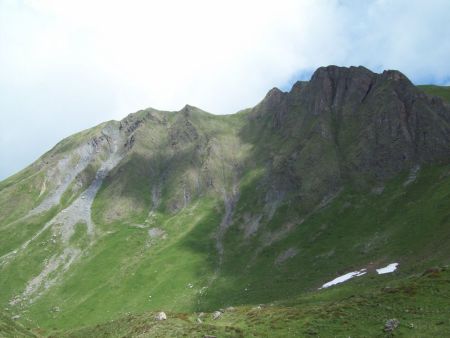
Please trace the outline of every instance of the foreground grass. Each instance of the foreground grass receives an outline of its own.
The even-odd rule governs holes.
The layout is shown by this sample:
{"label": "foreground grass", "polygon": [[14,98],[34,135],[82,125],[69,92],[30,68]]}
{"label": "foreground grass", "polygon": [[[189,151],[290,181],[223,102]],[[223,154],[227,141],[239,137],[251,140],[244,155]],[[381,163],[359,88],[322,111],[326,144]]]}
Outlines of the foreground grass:
{"label": "foreground grass", "polygon": [[[299,333],[309,329],[329,333],[346,326],[344,322],[334,327],[325,311],[342,302],[358,310],[348,314],[364,322],[364,316],[377,319],[370,328],[374,331],[387,317],[400,315],[386,311],[391,301],[400,299],[375,291],[387,286],[386,282],[422,271],[430,266],[448,264],[449,209],[450,173],[447,166],[423,167],[415,182],[404,186],[409,173],[403,173],[385,185],[382,194],[345,190],[329,204],[295,225],[289,234],[266,246],[266,239],[302,217],[294,204],[280,207],[272,219],[261,227],[258,233],[246,239],[241,228],[246,213],[258,215],[258,209],[251,209],[252,197],[259,175],[249,176],[248,189],[244,185],[235,215],[236,223],[231,226],[225,239],[225,260],[218,272],[214,233],[223,215],[223,204],[212,199],[198,199],[189,207],[173,215],[157,212],[146,228],[123,224],[119,222],[101,226],[102,234],[95,243],[85,251],[85,258],[79,262],[48,292],[32,303],[10,309],[10,315],[21,314],[21,321],[27,328],[42,327],[47,332],[76,332],[81,327],[93,327],[100,323],[116,323],[120,327],[125,320],[145,321],[155,335],[173,320],[182,333],[205,328],[197,323],[193,313],[212,312],[220,308],[236,307],[236,314],[226,312],[220,321],[204,320],[204,324],[213,325],[221,337],[227,332],[222,323],[239,330],[229,334],[249,336],[254,333],[262,337],[273,328],[268,324],[275,315],[274,325],[286,317],[293,316],[286,327]],[[39,265],[28,256],[41,261],[58,248],[45,244],[51,233],[46,232],[15,261],[16,265],[4,265],[1,276],[3,307],[8,307],[8,300],[22,289],[17,280],[25,284],[29,277],[39,272]],[[366,267],[371,273],[339,288],[316,292],[318,287],[337,276]],[[372,270],[399,261],[399,276],[376,276]],[[171,319],[164,323],[147,323],[155,311],[166,311]],[[289,248],[297,248],[298,254],[277,265],[275,259]],[[165,231],[167,238],[151,239],[147,233],[151,226]],[[380,308],[370,302],[362,308],[355,301],[359,296],[387,304]],[[250,313],[259,303],[276,305],[258,310],[255,320]],[[427,295],[431,308],[441,300]],[[289,333],[282,327],[279,336]],[[435,318],[430,312],[423,318]],[[363,331],[358,336],[371,336]],[[347,304],[342,300],[351,297]],[[52,311],[57,306],[61,311]]]}
{"label": "foreground grass", "polygon": [[450,319],[448,315],[448,299],[450,299],[450,270],[446,267],[429,269],[422,274],[399,278],[395,273],[391,275],[370,275],[324,290],[310,292],[288,302],[282,302],[252,306],[242,306],[226,309],[219,319],[214,320],[211,313],[183,313],[167,312],[168,320],[160,322],[154,320],[154,312],[139,314],[128,314],[118,319],[94,326],[65,332],[61,331],[50,333],[50,337],[198,337],[205,335],[221,337],[303,337],[310,336],[333,337],[383,337],[391,335],[384,331],[384,324],[388,319],[397,318],[400,323],[393,333],[396,337],[446,337],[450,335]]}
{"label": "foreground grass", "polygon": [[0,337],[4,338],[23,337],[36,337],[35,335],[10,318],[10,315],[7,313],[0,313]]}

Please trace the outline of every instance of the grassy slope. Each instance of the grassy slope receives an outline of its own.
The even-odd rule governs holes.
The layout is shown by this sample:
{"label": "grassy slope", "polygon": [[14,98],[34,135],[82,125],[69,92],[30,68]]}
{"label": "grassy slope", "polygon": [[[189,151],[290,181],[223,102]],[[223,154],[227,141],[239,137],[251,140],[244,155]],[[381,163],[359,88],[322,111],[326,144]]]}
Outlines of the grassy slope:
{"label": "grassy slope", "polygon": [[[72,268],[66,278],[31,306],[13,308],[14,313],[28,312],[22,320],[30,326],[69,327],[102,321],[129,311],[142,311],[160,307],[189,310],[194,310],[200,285],[205,285],[211,276],[209,268],[215,259],[213,233],[220,221],[224,203],[211,194],[201,197],[194,196],[190,206],[175,214],[171,213],[163,202],[151,217],[147,217],[152,205],[151,189],[159,173],[148,181],[140,179],[144,177],[146,168],[135,162],[135,158],[150,153],[163,156],[166,141],[155,134],[155,125],[151,125],[146,129],[140,131],[144,137],[140,144],[136,144],[131,160],[123,163],[112,175],[118,175],[120,179],[106,180],[93,206],[93,218],[99,228],[101,236],[94,246],[85,249],[83,260]],[[62,249],[51,243],[51,231],[43,233],[22,253],[13,262],[2,267],[0,285],[4,291],[0,296],[1,303],[6,307],[9,300],[23,290],[27,281],[41,271],[45,260]],[[205,124],[204,129],[216,135],[224,145],[236,139],[228,132],[239,128],[222,129],[224,122],[239,123],[236,117],[215,119],[208,115],[197,121],[197,125]],[[106,210],[118,210],[123,200],[114,201],[111,197],[115,194],[144,203],[144,208],[127,208],[126,221],[109,220],[102,217]],[[175,151],[176,165],[169,173],[175,179],[186,174],[180,168],[190,172],[192,159],[188,156],[180,157]],[[31,224],[18,224],[23,228],[30,228],[30,233],[34,233],[54,214],[54,210]],[[150,226],[166,230],[167,239],[151,240],[146,232]],[[12,249],[24,240],[19,232],[12,231],[8,240]],[[168,196],[178,195],[179,184],[174,184],[161,193]],[[228,180],[226,169],[213,167],[218,163],[212,163],[208,172],[216,170],[223,174],[223,181]],[[152,143],[148,137],[163,143],[158,150],[158,144],[151,150],[142,147]],[[83,243],[85,234],[80,230],[73,239]],[[196,287],[191,290],[186,286],[192,282]],[[233,155],[220,152],[222,158]],[[62,312],[52,311],[57,305]],[[150,164],[158,163],[158,159],[152,159]],[[147,229],[136,227],[144,223]],[[198,252],[207,252],[211,254],[203,255]],[[217,182],[219,188],[225,183]],[[180,138],[189,136],[176,134]],[[218,134],[221,127],[223,135]],[[111,182],[117,185],[112,188]],[[114,192],[117,187],[120,193]]]}
{"label": "grassy slope", "polygon": [[0,312],[0,337],[7,338],[31,337],[37,337],[32,333],[24,328],[19,324],[14,321],[10,318],[9,314]]}
{"label": "grassy slope", "polygon": [[[149,248],[146,230],[119,224],[108,225],[110,233],[101,239],[89,252],[89,259],[74,268],[65,282],[38,300],[25,317],[31,320],[27,325],[67,329],[117,318],[119,327],[126,312],[139,313],[162,310],[172,312],[212,311],[221,307],[281,301],[281,308],[265,315],[277,317],[290,316],[291,309],[283,306],[290,299],[294,318],[288,323],[296,330],[323,330],[322,326],[331,332],[339,326],[329,323],[328,305],[355,291],[343,285],[345,291],[313,291],[324,283],[344,273],[365,267],[379,267],[395,261],[400,262],[399,272],[393,276],[365,276],[348,285],[357,286],[361,295],[366,292],[371,300],[363,309],[364,313],[378,316],[377,321],[372,323],[371,330],[382,325],[383,316],[390,317],[374,305],[372,293],[383,299],[382,309],[395,305],[396,311],[386,312],[395,315],[401,309],[390,298],[376,292],[384,282],[406,277],[431,265],[448,263],[449,249],[447,245],[449,236],[450,174],[448,167],[430,167],[423,170],[416,181],[404,189],[405,174],[391,181],[380,196],[365,192],[345,191],[327,207],[308,218],[285,238],[264,249],[255,258],[254,254],[261,245],[256,237],[242,244],[238,226],[233,226],[227,239],[228,251],[222,273],[211,283],[217,263],[212,236],[221,218],[221,205],[211,199],[199,199],[193,205],[174,216],[156,215],[154,222],[167,231],[168,239],[155,241]],[[253,318],[245,305],[235,318],[230,314],[230,325],[244,332],[251,327],[262,335],[270,329],[268,317]],[[296,247],[300,252],[280,266],[274,265],[274,257],[289,247]],[[284,206],[272,222],[280,222],[294,217],[295,209]],[[344,318],[358,312],[360,304],[350,301]],[[352,331],[365,332],[366,322],[353,322]],[[432,306],[433,291],[426,295],[428,306]],[[180,320],[181,327],[191,330],[192,325]],[[442,292],[448,292],[450,286],[442,281]],[[138,322],[149,315],[132,315]],[[58,305],[62,311],[55,313],[50,310]],[[423,332],[434,333],[431,329],[424,325]],[[309,310],[297,307],[306,302]],[[430,318],[425,312],[422,322]],[[227,329],[218,327],[218,334]],[[280,225],[268,224],[268,229]],[[412,302],[407,301],[405,306],[412,306]]]}
{"label": "grassy slope", "polygon": [[104,324],[56,334],[66,337],[119,337],[128,336],[151,337],[162,337],[216,335],[220,337],[300,337],[311,336],[334,337],[380,337],[391,336],[383,331],[385,322],[389,319],[396,318],[401,323],[394,333],[396,337],[447,337],[450,333],[450,321],[447,315],[448,307],[447,301],[450,296],[450,271],[448,267],[441,269],[435,269],[425,274],[400,278],[396,275],[366,276],[355,279],[345,284],[316,292],[307,293],[288,302],[278,302],[257,307],[241,306],[231,309],[226,309],[224,314],[217,320],[213,320],[210,312],[202,316],[202,323],[197,322],[198,313],[168,313],[168,321],[158,322],[153,319],[154,312],[138,315],[128,315]]}
{"label": "grassy slope", "polygon": [[446,86],[426,85],[419,85],[418,87],[426,93],[430,95],[441,97],[441,98],[450,103],[450,86]]}
{"label": "grassy slope", "polygon": [[[212,234],[218,221],[217,216],[211,214],[210,209],[215,207],[208,201],[199,201],[198,205],[185,210],[174,218],[154,217],[160,228],[167,231],[167,239],[151,240],[147,234],[147,230],[119,224],[110,226],[110,233],[106,235],[89,251],[89,259],[74,267],[67,281],[40,299],[30,310],[30,316],[43,326],[50,327],[73,327],[81,323],[94,323],[115,317],[130,311],[137,312],[162,308],[172,310],[181,309],[187,311],[194,310],[193,305],[200,285],[204,284],[209,272],[206,267],[210,265],[207,261],[212,258],[200,255],[189,248],[193,245],[205,251],[215,252],[207,235]],[[62,312],[54,313],[50,310],[55,306],[59,306]],[[206,234],[196,239],[195,233]],[[187,287],[190,282],[196,286],[192,289]]]}
{"label": "grassy slope", "polygon": [[[230,230],[228,238],[228,247],[239,248],[229,251],[222,275],[204,301],[205,307],[209,309],[235,304],[254,304],[270,302],[276,299],[287,299],[297,295],[305,290],[317,288],[324,282],[344,273],[365,267],[370,268],[373,264],[379,267],[395,261],[400,262],[402,271],[406,273],[425,268],[430,264],[449,263],[450,251],[447,245],[450,235],[449,225],[450,215],[450,174],[448,166],[443,167],[430,167],[423,170],[418,180],[405,189],[403,185],[407,175],[402,175],[391,181],[381,195],[346,190],[327,207],[306,218],[303,223],[298,222],[288,236],[255,254],[264,242],[265,234],[277,232],[271,229],[279,229],[294,219],[302,219],[305,215],[298,215],[295,205],[286,205],[280,209],[265,229],[260,230],[261,236],[252,238],[246,243],[241,242],[243,235],[237,226]],[[298,249],[298,254],[277,267],[274,258],[289,248]],[[245,205],[245,200],[241,199],[241,203]]]}

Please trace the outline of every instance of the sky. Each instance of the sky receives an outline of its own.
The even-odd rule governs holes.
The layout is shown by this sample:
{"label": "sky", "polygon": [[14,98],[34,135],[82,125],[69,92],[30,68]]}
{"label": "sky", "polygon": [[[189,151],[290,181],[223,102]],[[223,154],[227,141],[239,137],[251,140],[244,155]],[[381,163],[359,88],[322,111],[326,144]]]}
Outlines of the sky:
{"label": "sky", "polygon": [[216,114],[228,114],[257,104],[272,87],[277,87],[287,91],[296,80],[308,80],[316,67],[334,64],[342,66],[361,65],[377,72],[387,69],[399,69],[415,83],[450,84],[450,1],[446,0],[256,0],[159,0],[0,0],[0,180],[24,168],[63,138],[107,120],[120,119],[133,112],[149,107],[165,110],[180,110],[186,103]]}

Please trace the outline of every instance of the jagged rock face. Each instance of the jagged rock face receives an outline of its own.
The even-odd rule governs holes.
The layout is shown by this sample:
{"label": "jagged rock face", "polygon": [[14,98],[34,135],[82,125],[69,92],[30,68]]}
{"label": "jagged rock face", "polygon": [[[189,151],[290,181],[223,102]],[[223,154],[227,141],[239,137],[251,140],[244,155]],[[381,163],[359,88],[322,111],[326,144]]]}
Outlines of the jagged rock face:
{"label": "jagged rock face", "polygon": [[[284,147],[282,158],[272,144],[274,138],[262,138],[260,148],[269,149],[277,155],[266,159],[273,168],[273,172],[277,172],[291,183],[295,181],[294,188],[304,194],[308,194],[318,189],[320,196],[331,190],[337,190],[342,183],[350,180],[363,182],[382,181],[404,170],[410,169],[416,165],[436,161],[447,161],[450,153],[450,120],[449,107],[442,100],[429,97],[417,89],[404,75],[397,71],[386,71],[381,74],[376,74],[363,67],[353,67],[347,68],[331,66],[319,68],[308,83],[296,83],[288,94],[273,89],[260,104],[254,108],[250,116],[251,128],[258,130],[255,134],[275,135]],[[321,187],[321,183],[311,187],[307,182],[326,181],[326,187]],[[280,161],[284,164],[277,170],[275,162]]]}
{"label": "jagged rock face", "polygon": [[367,96],[373,84],[375,74],[362,67],[354,68],[327,67],[325,68],[319,68],[313,75],[309,83],[300,93],[299,103],[304,105],[307,110],[314,115],[330,113],[334,110],[342,110],[344,107],[350,110],[355,110],[364,100]]}

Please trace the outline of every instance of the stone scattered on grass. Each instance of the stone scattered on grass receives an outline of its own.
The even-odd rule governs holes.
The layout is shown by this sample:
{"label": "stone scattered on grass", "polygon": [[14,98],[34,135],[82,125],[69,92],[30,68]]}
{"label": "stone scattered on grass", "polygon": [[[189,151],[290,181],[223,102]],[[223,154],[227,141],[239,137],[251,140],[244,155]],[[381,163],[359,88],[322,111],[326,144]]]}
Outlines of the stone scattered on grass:
{"label": "stone scattered on grass", "polygon": [[159,228],[154,227],[149,229],[148,232],[149,237],[153,239],[160,238],[164,239],[167,237],[167,233],[163,230]]}
{"label": "stone scattered on grass", "polygon": [[166,320],[167,318],[166,314],[164,313],[166,312],[160,312],[155,315],[155,320],[159,321]]}
{"label": "stone scattered on grass", "polygon": [[384,331],[387,332],[393,332],[398,326],[400,322],[396,319],[390,319],[388,320],[387,320],[384,327]]}
{"label": "stone scattered on grass", "polygon": [[61,310],[59,306],[54,306],[53,308],[52,306],[51,312],[60,312]]}
{"label": "stone scattered on grass", "polygon": [[13,320],[17,320],[21,318],[21,316],[19,315],[15,315],[10,318]]}
{"label": "stone scattered on grass", "polygon": [[223,313],[219,311],[215,311],[212,315],[213,320],[217,320],[222,314]]}

